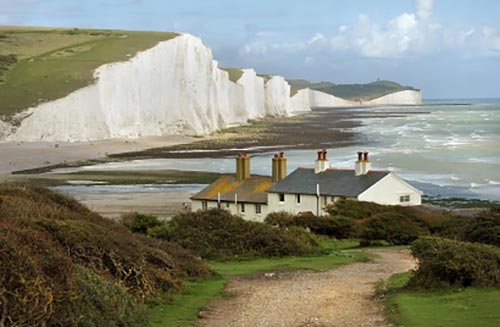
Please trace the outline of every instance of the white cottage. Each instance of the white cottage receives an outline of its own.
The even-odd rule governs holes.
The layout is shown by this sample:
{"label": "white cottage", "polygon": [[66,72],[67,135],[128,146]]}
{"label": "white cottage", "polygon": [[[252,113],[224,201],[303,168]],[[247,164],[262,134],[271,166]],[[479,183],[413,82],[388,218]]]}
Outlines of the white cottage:
{"label": "white cottage", "polygon": [[237,175],[225,175],[191,198],[193,210],[213,208],[217,207],[226,209],[249,220],[262,221],[268,213],[284,211],[294,214],[305,213],[312,213],[316,215],[322,215],[326,213],[324,209],[326,205],[335,203],[339,199],[348,199],[372,202],[387,205],[420,205],[422,192],[409,184],[392,172],[372,170],[368,156],[368,152],[358,152],[358,159],[355,163],[354,169],[340,169],[330,168],[326,150],[318,151],[318,156],[314,168],[304,168],[300,167],[287,176],[286,159],[282,153],[275,155],[272,162],[272,176],[250,176],[250,160],[247,154],[240,154],[236,159]]}

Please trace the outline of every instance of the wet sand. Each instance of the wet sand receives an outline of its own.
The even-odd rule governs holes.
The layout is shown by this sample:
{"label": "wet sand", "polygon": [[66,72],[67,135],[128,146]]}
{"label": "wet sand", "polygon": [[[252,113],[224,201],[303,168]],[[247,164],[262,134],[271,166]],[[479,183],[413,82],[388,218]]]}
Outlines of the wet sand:
{"label": "wet sand", "polygon": [[159,147],[176,145],[189,143],[200,139],[186,136],[166,136],[164,137],[149,137],[129,140],[121,139],[110,140],[91,142],[70,143],[66,142],[14,142],[0,143],[0,182],[2,177],[16,171],[54,165],[70,162],[102,158],[109,154],[114,154],[124,152],[137,151]]}

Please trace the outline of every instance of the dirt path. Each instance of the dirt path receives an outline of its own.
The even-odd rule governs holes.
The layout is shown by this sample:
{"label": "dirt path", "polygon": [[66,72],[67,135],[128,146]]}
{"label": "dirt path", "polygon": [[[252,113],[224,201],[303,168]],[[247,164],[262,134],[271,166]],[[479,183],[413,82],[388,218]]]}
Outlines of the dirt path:
{"label": "dirt path", "polygon": [[395,273],[406,271],[414,267],[414,261],[407,250],[386,250],[370,250],[379,256],[371,262],[350,264],[327,272],[317,273],[306,271],[268,273],[249,277],[238,277],[231,279],[225,290],[235,296],[230,299],[214,301],[208,309],[200,314],[199,326],[208,327],[235,326],[261,327],[330,326],[334,327],[349,326],[355,327],[368,326],[389,326],[384,320],[381,306],[371,299],[374,291],[374,283]]}

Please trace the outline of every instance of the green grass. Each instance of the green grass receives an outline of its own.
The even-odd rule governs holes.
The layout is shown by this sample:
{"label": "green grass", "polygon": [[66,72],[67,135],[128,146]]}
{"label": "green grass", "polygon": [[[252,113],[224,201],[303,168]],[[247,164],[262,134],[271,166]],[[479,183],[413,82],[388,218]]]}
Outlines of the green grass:
{"label": "green grass", "polygon": [[222,291],[227,281],[224,277],[214,278],[209,279],[188,281],[183,291],[175,295],[171,304],[150,307],[148,311],[150,323],[152,327],[182,327],[194,325],[197,319],[197,313],[203,308],[213,299],[227,296]]}
{"label": "green grass", "polygon": [[220,68],[223,70],[229,73],[229,78],[232,82],[236,82],[240,79],[243,74],[243,71],[239,69],[235,68]]}
{"label": "green grass", "polygon": [[386,310],[389,320],[398,326],[413,327],[430,327],[434,326],[445,327],[495,327],[500,326],[500,289],[480,289],[476,288],[458,289],[443,291],[414,291],[402,289],[410,277],[409,273],[392,275],[388,284],[389,293],[386,302]]}
{"label": "green grass", "polygon": [[[0,85],[0,114],[8,118],[17,112],[39,103],[53,100],[63,97],[76,90],[91,84],[94,79],[93,74],[94,70],[103,64],[127,60],[138,52],[152,47],[161,41],[171,39],[179,34],[174,33],[89,30],[70,29],[62,30],[23,30],[17,29],[9,31],[2,30],[1,33],[7,37],[2,39],[0,46],[9,41],[10,46],[19,46],[15,53],[20,60],[2,76],[3,81]],[[48,46],[43,46],[44,53],[32,46],[34,39],[37,43],[44,44],[46,39]]]}
{"label": "green grass", "polygon": [[296,270],[303,269],[317,271],[325,271],[344,264],[364,261],[370,258],[368,254],[358,251],[344,251],[321,256],[290,257],[267,259],[261,259],[246,261],[237,261],[219,262],[213,261],[209,262],[210,267],[217,272],[223,275],[249,275],[261,272],[280,270]]}
{"label": "green grass", "polygon": [[219,178],[221,174],[208,172],[169,170],[154,170],[152,171],[84,171],[71,173],[51,174],[17,174],[12,176],[7,179],[8,182],[21,183],[28,183],[43,186],[52,186],[67,185],[68,181],[75,180],[104,182],[110,185],[158,184],[208,184]]}
{"label": "green grass", "polygon": [[392,93],[404,90],[415,90],[414,88],[407,86],[403,86],[397,83],[389,81],[380,81],[364,84],[334,84],[330,82],[326,82],[312,83],[305,80],[287,80],[291,86],[291,96],[295,95],[299,90],[308,87],[311,89],[319,91],[345,99],[352,100],[364,100],[362,101],[370,100]]}

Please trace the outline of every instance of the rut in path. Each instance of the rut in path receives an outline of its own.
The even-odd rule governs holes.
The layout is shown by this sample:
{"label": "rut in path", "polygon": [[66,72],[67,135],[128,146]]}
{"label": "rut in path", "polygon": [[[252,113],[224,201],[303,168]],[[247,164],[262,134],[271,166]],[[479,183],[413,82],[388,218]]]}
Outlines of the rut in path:
{"label": "rut in path", "polygon": [[334,327],[389,326],[384,319],[381,304],[372,300],[375,282],[386,278],[393,274],[414,268],[415,262],[407,250],[380,249],[368,251],[379,256],[372,261],[346,265],[330,271],[318,273],[309,271],[279,272],[272,274],[261,274],[253,276],[232,278],[226,287],[226,291],[234,296],[229,299],[221,299],[213,301],[206,311],[201,312],[197,327],[281,327],[314,326]]}

